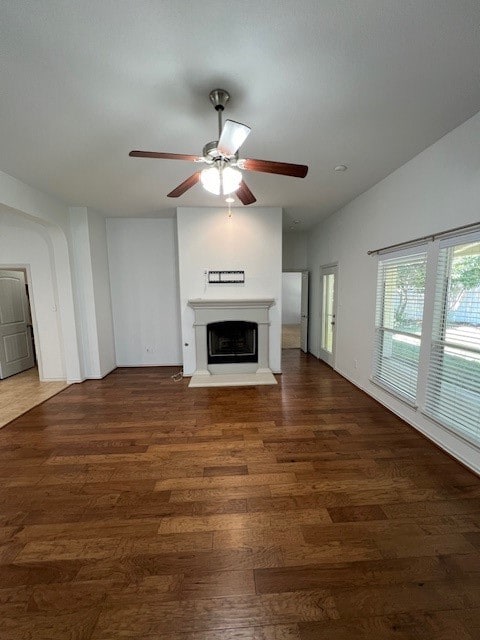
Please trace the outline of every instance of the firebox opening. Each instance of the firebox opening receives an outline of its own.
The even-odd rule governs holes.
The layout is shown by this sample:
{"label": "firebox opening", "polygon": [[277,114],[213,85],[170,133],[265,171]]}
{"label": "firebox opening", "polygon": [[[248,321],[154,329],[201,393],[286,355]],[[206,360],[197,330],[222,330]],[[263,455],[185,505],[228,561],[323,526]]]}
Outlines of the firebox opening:
{"label": "firebox opening", "polygon": [[208,359],[208,364],[245,363],[252,363],[258,362],[258,327],[257,323],[244,321],[225,321],[207,324],[207,331]]}

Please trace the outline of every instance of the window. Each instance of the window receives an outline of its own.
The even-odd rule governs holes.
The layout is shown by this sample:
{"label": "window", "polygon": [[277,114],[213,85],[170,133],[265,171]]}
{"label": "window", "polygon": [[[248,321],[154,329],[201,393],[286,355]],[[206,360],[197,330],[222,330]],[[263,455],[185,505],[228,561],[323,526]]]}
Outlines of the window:
{"label": "window", "polygon": [[427,243],[398,252],[380,255],[378,271],[374,356],[372,380],[464,439],[480,447],[480,232],[461,235],[436,237]]}
{"label": "window", "polygon": [[426,251],[419,251],[417,247],[416,253],[402,256],[382,259],[379,264],[377,290],[375,351],[373,379],[412,404],[416,403],[416,395],[422,330],[427,256]]}
{"label": "window", "polygon": [[433,325],[425,405],[425,413],[470,440],[480,443],[480,241],[456,244],[451,240],[440,244],[438,267],[434,298]]}

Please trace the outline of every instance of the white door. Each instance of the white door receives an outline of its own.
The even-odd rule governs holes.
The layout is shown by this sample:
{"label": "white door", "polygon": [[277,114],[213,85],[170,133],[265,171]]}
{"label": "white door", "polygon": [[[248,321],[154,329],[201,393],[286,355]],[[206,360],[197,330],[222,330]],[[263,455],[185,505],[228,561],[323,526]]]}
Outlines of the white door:
{"label": "white door", "polygon": [[320,314],[321,326],[319,357],[332,367],[334,366],[335,348],[336,326],[337,304],[336,306],[337,270],[337,265],[331,265],[321,268],[321,310]]}
{"label": "white door", "polygon": [[309,272],[302,272],[301,291],[301,336],[300,345],[303,352],[307,352],[308,344],[308,329],[309,307]]}
{"label": "white door", "polygon": [[34,366],[33,344],[31,335],[29,307],[26,292],[24,272],[0,270],[0,380],[30,368]]}

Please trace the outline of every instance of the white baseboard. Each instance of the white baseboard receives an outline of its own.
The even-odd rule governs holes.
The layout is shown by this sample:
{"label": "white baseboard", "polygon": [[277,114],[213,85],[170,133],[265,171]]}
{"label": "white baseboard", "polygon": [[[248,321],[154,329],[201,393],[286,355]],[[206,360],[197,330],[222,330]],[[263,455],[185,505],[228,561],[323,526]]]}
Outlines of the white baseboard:
{"label": "white baseboard", "polygon": [[89,376],[88,379],[102,379],[104,378],[111,373],[117,368],[117,365],[114,365],[113,367],[109,369],[105,372],[102,372],[100,375],[96,376]]}
{"label": "white baseboard", "polygon": [[175,363],[167,363],[151,364],[143,363],[133,364],[131,363],[127,364],[123,364],[117,363],[115,368],[132,368],[155,367],[182,367],[184,363],[173,362]]}

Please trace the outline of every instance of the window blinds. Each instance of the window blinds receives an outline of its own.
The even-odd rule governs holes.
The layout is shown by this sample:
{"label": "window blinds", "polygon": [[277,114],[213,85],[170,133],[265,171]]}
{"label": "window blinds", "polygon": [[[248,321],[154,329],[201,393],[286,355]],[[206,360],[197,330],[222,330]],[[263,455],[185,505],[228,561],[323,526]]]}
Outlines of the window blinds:
{"label": "window blinds", "polygon": [[383,259],[379,263],[377,290],[375,346],[373,379],[392,392],[415,405],[422,329],[426,271],[426,251],[417,252],[413,254]]}
{"label": "window blinds", "polygon": [[440,251],[435,292],[433,326],[425,406],[425,413],[478,445],[480,441],[480,241],[450,246],[440,246]]}

